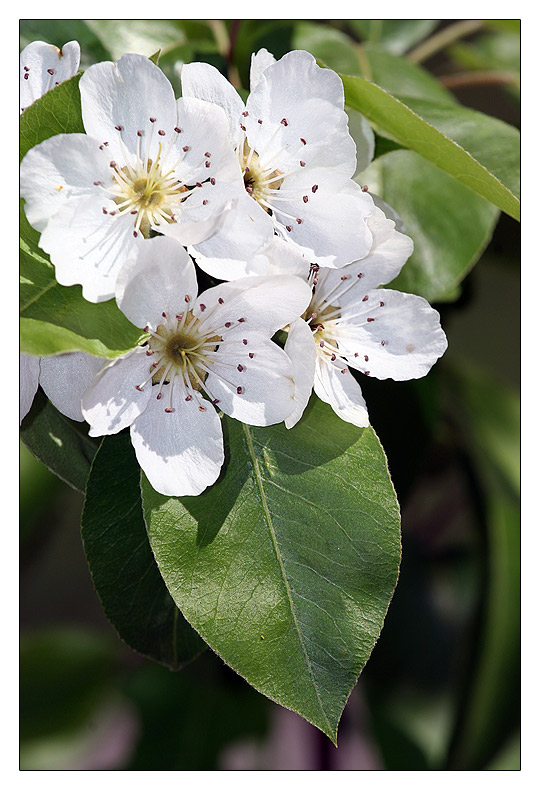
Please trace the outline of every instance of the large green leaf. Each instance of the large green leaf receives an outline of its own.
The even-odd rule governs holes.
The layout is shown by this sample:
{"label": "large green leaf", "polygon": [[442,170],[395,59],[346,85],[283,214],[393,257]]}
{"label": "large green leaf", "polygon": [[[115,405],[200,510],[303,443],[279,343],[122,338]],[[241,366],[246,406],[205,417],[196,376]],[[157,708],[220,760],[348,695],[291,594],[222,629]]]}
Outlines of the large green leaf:
{"label": "large green leaf", "polygon": [[20,117],[20,159],[22,159],[29,149],[46,139],[58,134],[67,133],[84,133],[84,128],[82,120],[79,87],[80,74],[79,74],[55,87],[28,107]]}
{"label": "large green leaf", "polygon": [[490,239],[499,213],[494,206],[412,151],[401,150],[389,153],[377,159],[359,179],[395,210],[403,222],[404,230],[414,240],[414,252],[391,286],[400,290],[418,294],[431,301],[455,300],[457,287],[479,258]]}
{"label": "large green leaf", "polygon": [[139,481],[140,471],[131,443],[128,431],[118,435],[105,437],[93,463],[88,481],[82,519],[82,537],[94,584],[106,614],[122,639],[135,650],[174,669],[178,669],[206,649],[204,643],[185,620],[169,594],[158,569],[149,544],[143,516]]}
{"label": "large green leaf", "polygon": [[370,19],[368,20],[348,20],[348,24],[355,33],[359,35],[362,39],[379,45],[389,52],[398,55],[404,54],[407,50],[430,34],[438,24],[438,20],[414,19],[402,19],[396,20],[386,19],[380,20]]}
{"label": "large green leaf", "polygon": [[363,114],[383,131],[402,145],[416,152],[461,183],[513,217],[519,220],[519,131],[502,121],[460,106],[452,106],[415,98],[400,100],[363,77],[343,76],[346,103]]}
{"label": "large green leaf", "polygon": [[378,638],[396,581],[400,557],[399,510],[382,449],[372,428],[358,429],[340,420],[328,407],[315,399],[302,420],[291,432],[281,425],[255,429],[228,419],[224,420],[228,438],[228,464],[218,483],[198,497],[168,498],[155,492],[143,475],[143,505],[150,541],[161,572],[171,594],[185,616],[217,654],[257,689],[278,703],[297,712],[335,741],[339,719],[348,697]]}
{"label": "large green leaf", "polygon": [[91,463],[97,448],[97,441],[88,437],[83,427],[83,423],[77,423],[64,416],[47,400],[42,391],[38,390],[30,411],[22,421],[20,437],[32,454],[56,475],[78,491],[84,492]]}

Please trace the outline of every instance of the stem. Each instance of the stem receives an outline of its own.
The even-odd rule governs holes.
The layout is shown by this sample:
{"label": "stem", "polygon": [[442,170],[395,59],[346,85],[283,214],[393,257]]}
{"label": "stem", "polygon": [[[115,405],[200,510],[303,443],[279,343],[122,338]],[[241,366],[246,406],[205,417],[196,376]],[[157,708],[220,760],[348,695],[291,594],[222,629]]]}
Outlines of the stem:
{"label": "stem", "polygon": [[407,58],[414,63],[420,63],[426,60],[436,53],[445,48],[451,43],[478,31],[484,26],[484,20],[463,20],[451,25],[436,33],[407,54]]}
{"label": "stem", "polygon": [[440,76],[438,79],[444,86],[450,89],[465,87],[476,85],[495,84],[513,84],[517,86],[519,82],[516,75],[509,72],[485,71],[472,71]]}

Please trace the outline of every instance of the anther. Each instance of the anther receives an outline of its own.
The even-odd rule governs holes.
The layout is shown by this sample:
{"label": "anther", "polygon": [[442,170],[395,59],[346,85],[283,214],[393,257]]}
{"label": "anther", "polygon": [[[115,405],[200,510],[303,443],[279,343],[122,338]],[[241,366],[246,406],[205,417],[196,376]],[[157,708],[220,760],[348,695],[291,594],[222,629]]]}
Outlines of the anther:
{"label": "anther", "polygon": [[202,303],[201,302],[200,307],[201,312],[205,312],[203,311],[206,309],[206,305]]}
{"label": "anther", "polygon": [[302,219],[298,218],[296,218],[296,222],[299,224],[302,224]]}
{"label": "anther", "polygon": [[218,303],[221,304],[225,303],[224,302],[222,298],[220,296],[218,299]]}
{"label": "anther", "polygon": [[202,187],[202,183],[200,182],[196,182],[196,187]]}
{"label": "anther", "polygon": [[115,129],[118,131],[122,131],[122,128],[124,128],[120,125],[115,125]]}
{"label": "anther", "polygon": [[190,402],[193,399],[191,395],[188,395],[185,399],[186,402]]}
{"label": "anther", "polygon": [[368,295],[365,295],[362,300],[364,302],[368,300]]}
{"label": "anther", "polygon": [[292,227],[290,225],[286,225],[286,230],[290,232],[292,231]]}
{"label": "anther", "polygon": [[385,340],[381,340],[381,345],[384,346],[386,345],[386,341]]}
{"label": "anther", "polygon": [[220,402],[219,399],[215,399],[211,401],[213,405],[217,405]]}
{"label": "anther", "polygon": [[178,134],[182,132],[182,129],[178,127],[174,127],[174,131]]}
{"label": "anther", "polygon": [[186,145],[181,149],[185,152],[186,152],[190,150],[190,147]]}
{"label": "anther", "polygon": [[184,298],[185,302],[188,303],[190,302],[190,295],[186,294]]}
{"label": "anther", "polygon": [[285,126],[288,126],[288,122],[286,118],[283,118],[280,123]]}
{"label": "anther", "polygon": [[243,111],[242,114],[243,117],[247,117],[249,113],[248,113],[247,109],[246,111]]}
{"label": "anther", "polygon": [[300,138],[301,142],[305,145],[306,145],[306,140],[304,138]]}
{"label": "anther", "polygon": [[110,167],[114,169],[117,166],[115,161],[113,159],[109,164]]}
{"label": "anther", "polygon": [[225,322],[224,326],[226,327],[224,328],[230,328],[232,326],[232,322]]}
{"label": "anther", "polygon": [[263,123],[262,119],[258,119],[258,124],[262,124]]}
{"label": "anther", "polygon": [[168,318],[167,314],[164,310],[162,313],[162,317],[166,319]]}
{"label": "anther", "polygon": [[139,213],[138,212],[136,209],[131,211],[130,212],[131,215],[135,215]]}
{"label": "anther", "polygon": [[133,236],[136,237],[138,236],[138,232],[134,230],[133,232]]}
{"label": "anther", "polygon": [[243,317],[242,317],[238,319],[238,323],[244,323],[246,319]]}
{"label": "anther", "polygon": [[29,74],[27,71],[24,75],[24,79],[27,80],[29,78]]}
{"label": "anther", "polygon": [[142,387],[139,385],[135,385],[135,389],[141,392],[143,391]]}
{"label": "anther", "polygon": [[246,131],[246,127],[241,123],[240,124],[240,128],[243,130],[241,131]]}
{"label": "anther", "polygon": [[343,374],[346,374],[348,372],[348,368],[344,368],[343,370],[342,368],[340,372]]}
{"label": "anther", "polygon": [[55,72],[54,71],[52,68],[48,68],[50,69],[47,69],[47,73],[51,75],[51,76],[54,75]]}
{"label": "anther", "polygon": [[165,136],[165,131],[163,130],[158,130],[158,135],[163,136]]}
{"label": "anther", "polygon": [[365,355],[364,358],[365,362],[368,362],[369,360],[369,359],[368,355]]}
{"label": "anther", "polygon": [[137,135],[138,137],[142,137],[143,135],[143,131],[141,130],[137,130]]}
{"label": "anther", "polygon": [[108,212],[106,208],[104,207],[102,207],[102,212],[103,214],[107,214]]}
{"label": "anther", "polygon": [[303,202],[306,203],[307,203],[309,199],[307,195],[304,195],[303,198]]}
{"label": "anther", "polygon": [[100,181],[95,181],[92,183],[96,186],[98,186],[102,184],[102,182]]}
{"label": "anther", "polygon": [[362,273],[358,273],[357,275],[358,279],[360,279],[365,275]]}
{"label": "anther", "polygon": [[208,200],[206,199],[205,198],[202,202],[202,205],[206,205],[208,204]]}
{"label": "anther", "polygon": [[153,123],[156,121],[156,118],[154,117],[150,117],[149,120],[152,124]]}
{"label": "anther", "polygon": [[156,399],[160,400],[162,397],[162,393],[160,392],[159,391],[156,397]]}
{"label": "anther", "polygon": [[237,369],[240,373],[241,372],[245,369],[244,368],[242,364],[238,364]]}
{"label": "anther", "polygon": [[172,413],[174,412],[174,408],[170,407],[166,407],[164,411],[167,413]]}
{"label": "anther", "polygon": [[367,320],[367,322],[372,322],[376,319],[372,317],[368,317]]}
{"label": "anther", "polygon": [[253,359],[254,357],[254,352],[249,352],[248,355],[250,359]]}
{"label": "anther", "polygon": [[300,161],[299,163],[301,167],[305,167],[305,162],[301,160]]}
{"label": "anther", "polygon": [[381,307],[385,306],[385,305],[384,301],[380,301],[380,305]]}
{"label": "anther", "polygon": [[205,152],[204,156],[208,158],[212,157],[211,156],[211,153],[209,152]]}
{"label": "anther", "polygon": [[208,160],[206,160],[205,163],[205,167],[209,168],[211,166],[211,162]]}
{"label": "anther", "polygon": [[370,371],[366,370],[365,372],[364,370],[364,374],[367,376],[371,375],[370,374]]}
{"label": "anther", "polygon": [[30,68],[28,66],[24,66],[24,71],[28,72],[29,70],[30,72]]}
{"label": "anther", "polygon": [[244,390],[243,387],[239,386],[236,389],[237,394],[243,394]]}
{"label": "anther", "polygon": [[201,405],[198,408],[198,409],[200,412],[204,412],[206,411],[206,407],[205,407]]}
{"label": "anther", "polygon": [[322,348],[324,348],[325,344],[323,340],[322,339],[319,343],[319,346]]}
{"label": "anther", "polygon": [[333,352],[331,356],[331,361],[335,361],[336,360],[336,356]]}
{"label": "anther", "polygon": [[367,192],[369,188],[367,187],[369,186],[365,185],[362,187],[362,191],[365,192]]}
{"label": "anther", "polygon": [[343,281],[347,280],[348,278],[349,280],[349,275],[344,275],[339,278]]}
{"label": "anther", "polygon": [[213,185],[215,185],[216,181],[214,177],[210,178],[210,183]]}
{"label": "anther", "polygon": [[146,350],[146,356],[150,356],[154,354],[155,352],[155,351],[151,349],[147,349],[149,350]]}
{"label": "anther", "polygon": [[318,189],[318,185],[316,184],[312,186],[312,192],[315,194]]}
{"label": "anther", "polygon": [[242,339],[242,343],[245,345],[247,345],[248,342],[247,339]]}

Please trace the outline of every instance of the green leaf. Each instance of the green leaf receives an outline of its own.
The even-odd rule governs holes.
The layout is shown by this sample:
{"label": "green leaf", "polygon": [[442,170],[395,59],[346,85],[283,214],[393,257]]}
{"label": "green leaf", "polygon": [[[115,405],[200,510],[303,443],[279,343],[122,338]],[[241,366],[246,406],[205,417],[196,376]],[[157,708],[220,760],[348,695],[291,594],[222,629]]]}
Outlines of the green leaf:
{"label": "green leaf", "polygon": [[203,651],[206,646],[185,620],[169,594],[160,574],[149,544],[142,509],[140,486],[140,469],[131,444],[129,431],[118,435],[105,437],[93,463],[88,481],[82,519],[82,538],[94,585],[106,614],[121,638],[135,650],[174,669],[179,669]]}
{"label": "green leaf", "polygon": [[224,418],[229,447],[227,468],[218,482],[199,497],[167,498],[155,492],[143,475],[143,505],[150,542],[167,587],[186,618],[221,658],[258,690],[280,704],[301,714],[335,741],[339,719],[349,695],[377,640],[396,582],[400,556],[399,510],[380,443],[371,428],[358,429],[340,420],[328,407],[315,399],[299,424],[289,432],[283,425],[261,428],[249,427]]}
{"label": "green leaf", "polygon": [[32,454],[56,475],[78,491],[84,492],[91,463],[97,448],[97,443],[84,432],[83,424],[75,422],[59,413],[44,395],[42,391],[38,389],[31,409],[24,419],[21,426],[21,438]]}
{"label": "green leaf", "polygon": [[460,106],[448,106],[415,98],[407,99],[407,104],[362,77],[342,76],[344,82],[346,103],[363,114],[389,136],[404,146],[416,152],[474,192],[480,195],[514,218],[519,220],[519,131],[497,119]]}
{"label": "green leaf", "polygon": [[499,213],[496,208],[414,152],[402,150],[391,152],[378,159],[359,177],[359,182],[367,184],[372,192],[379,196],[397,212],[404,226],[404,230],[414,241],[414,252],[390,287],[420,295],[433,302],[454,300],[457,295],[456,288],[480,257],[491,237]]}
{"label": "green leaf", "polygon": [[136,20],[92,19],[85,22],[111,54],[112,60],[118,60],[125,52],[138,53],[150,57],[160,50],[180,44],[186,44],[187,40],[180,21],[163,19],[147,20],[140,19]]}
{"label": "green leaf", "polygon": [[341,31],[331,27],[310,22],[302,21],[295,25],[290,49],[299,49],[308,51],[317,58],[324,62],[326,66],[336,71],[352,74],[360,74],[360,65],[354,41]]}
{"label": "green leaf", "polygon": [[65,133],[85,133],[82,119],[79,87],[80,73],[57,86],[36,101],[24,111],[20,118],[20,159],[22,159],[29,149],[46,139],[55,135]]}
{"label": "green leaf", "polygon": [[364,40],[379,44],[389,52],[398,55],[404,54],[409,49],[429,35],[435,28],[440,20],[393,20],[386,19],[382,20],[348,20],[349,27]]}

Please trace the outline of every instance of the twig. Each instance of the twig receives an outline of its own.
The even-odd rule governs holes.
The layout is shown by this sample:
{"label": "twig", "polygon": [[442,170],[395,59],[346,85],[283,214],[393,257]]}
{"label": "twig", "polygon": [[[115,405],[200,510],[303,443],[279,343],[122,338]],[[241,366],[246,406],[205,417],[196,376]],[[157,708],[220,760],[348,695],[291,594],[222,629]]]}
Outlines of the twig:
{"label": "twig", "polygon": [[407,58],[414,63],[420,63],[446,47],[450,44],[479,30],[484,26],[484,20],[462,20],[441,30],[423,42],[417,47],[408,53]]}
{"label": "twig", "polygon": [[438,79],[444,86],[450,89],[479,85],[496,84],[510,84],[519,85],[519,80],[516,75],[509,72],[485,71],[471,71],[441,76]]}

